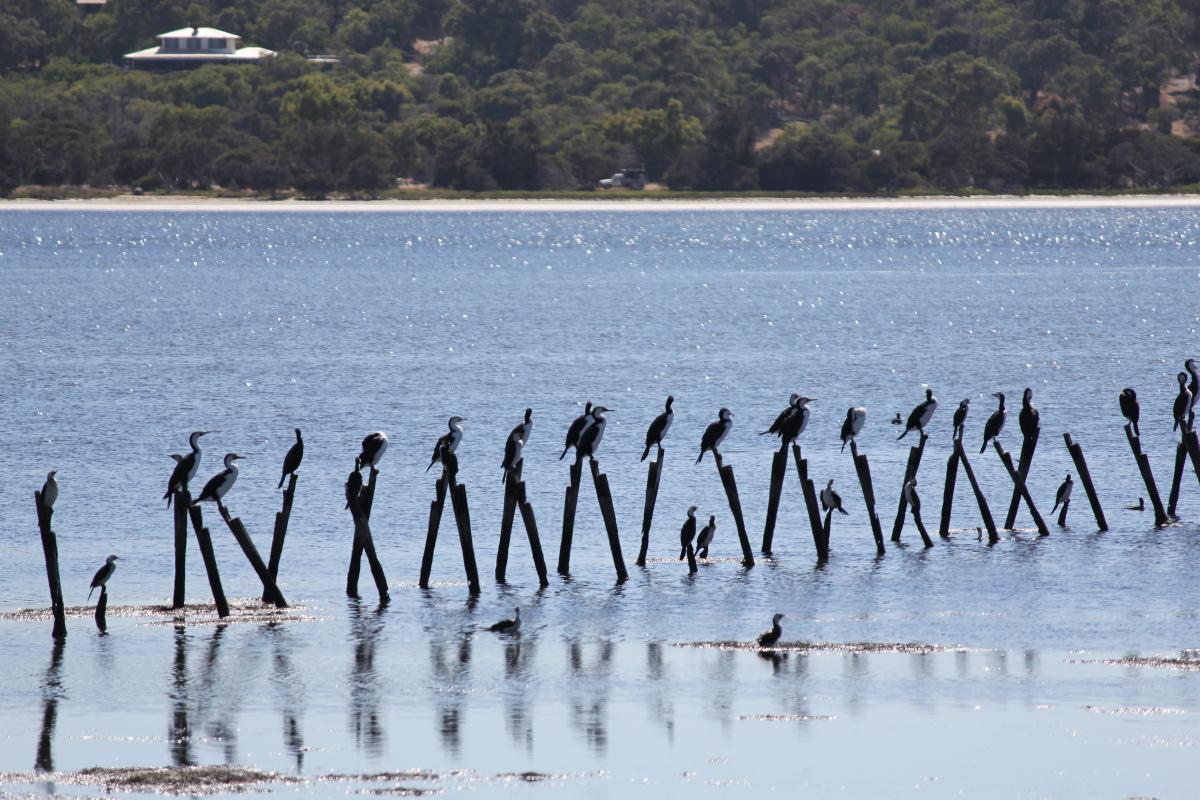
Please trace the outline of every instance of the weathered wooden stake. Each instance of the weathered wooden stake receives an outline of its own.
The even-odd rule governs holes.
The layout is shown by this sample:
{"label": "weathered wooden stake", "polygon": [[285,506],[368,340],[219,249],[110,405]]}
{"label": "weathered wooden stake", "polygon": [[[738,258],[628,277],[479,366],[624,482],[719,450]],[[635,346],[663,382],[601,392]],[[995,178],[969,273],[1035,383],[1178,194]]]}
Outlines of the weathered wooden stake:
{"label": "weathered wooden stake", "polygon": [[689,571],[689,573],[693,575],[698,572],[698,568],[695,550],[693,544],[689,542],[686,546],[686,554]]}
{"label": "weathered wooden stake", "polygon": [[761,551],[765,555],[770,556],[772,551],[772,543],[787,465],[787,450],[785,444],[773,456],[769,494]]}
{"label": "weathered wooden stake", "polygon": [[803,458],[801,449],[798,444],[792,444],[793,456],[806,505],[815,547],[819,559],[821,558],[823,529],[814,485],[808,474],[807,460]]}
{"label": "weathered wooden stake", "polygon": [[865,506],[869,516],[873,535],[877,548],[877,555],[882,556],[886,553],[880,520],[875,509],[875,498],[869,464],[866,454],[858,454],[856,441],[852,440],[851,445],[852,457],[863,493]]}
{"label": "weathered wooden stake", "polygon": [[458,463],[454,453],[443,450],[441,461],[443,468],[441,477],[436,482],[436,498],[431,505],[429,527],[422,562],[419,584],[422,589],[428,588],[437,536],[446,497],[449,493],[458,534],[468,586],[469,595],[480,594],[480,585],[471,529],[469,510],[465,485],[457,483]]}
{"label": "weathered wooden stake", "polygon": [[1184,443],[1188,451],[1193,468],[1198,480],[1200,480],[1200,436],[1193,429],[1184,436]]}
{"label": "weathered wooden stake", "polygon": [[538,577],[540,586],[544,587],[548,586],[547,569],[533,508],[526,498],[525,484],[521,481],[518,485],[519,493],[518,502]]}
{"label": "weathered wooden stake", "polygon": [[423,553],[419,582],[420,589],[428,589],[433,558],[445,500],[449,485],[449,477],[444,473],[437,480],[435,486],[435,500],[431,503],[426,542]]}
{"label": "weathered wooden stake", "polygon": [[106,587],[102,586],[100,595],[95,610],[94,617],[98,630],[102,633],[106,633],[106,610],[108,601]]}
{"label": "weathered wooden stake", "polygon": [[1176,458],[1171,489],[1166,512],[1169,517],[1174,518],[1179,497],[1183,474],[1187,459],[1187,448],[1182,440],[1177,446]]}
{"label": "weathered wooden stake", "polygon": [[505,476],[502,520],[494,576],[497,583],[505,583],[509,548],[511,539],[511,534],[517,506],[517,487],[523,467],[523,460]]}
{"label": "weathered wooden stake", "polygon": [[200,549],[214,601],[220,618],[229,617],[230,611],[224,594],[213,547],[210,533],[203,523],[202,511],[199,505],[190,505],[188,511],[193,529]]}
{"label": "weathered wooden stake", "polygon": [[661,445],[657,449],[656,459],[649,465],[648,469],[643,518],[641,543],[638,557],[635,563],[640,567],[645,567],[649,542],[649,538],[661,476],[662,465],[665,453]]}
{"label": "weathered wooden stake", "polygon": [[222,503],[218,503],[218,510],[263,585],[265,601],[274,604],[276,608],[288,608],[287,603],[252,541],[241,519],[232,517],[227,509]]}
{"label": "weathered wooden stake", "polygon": [[480,593],[480,583],[473,543],[467,497],[466,486],[452,480],[451,498],[462,551],[464,566],[468,581],[469,593],[473,595]]}
{"label": "weathered wooden stake", "polygon": [[179,609],[184,607],[186,600],[186,558],[187,544],[188,510],[191,500],[190,494],[185,488],[175,491],[173,499],[174,507],[174,586],[172,608]]}
{"label": "weathered wooden stake", "polygon": [[1066,527],[1066,519],[1070,503],[1069,499],[1063,503],[1060,510],[1057,522],[1059,527]]}
{"label": "weathered wooden stake", "polygon": [[65,638],[67,634],[65,619],[65,606],[62,593],[59,569],[56,536],[52,529],[53,509],[43,505],[40,491],[35,490],[34,494],[40,534],[43,547],[48,583],[54,620],[52,634],[55,639]]}
{"label": "weathered wooden stake", "polygon": [[[354,516],[355,528],[355,539],[358,544],[358,551],[366,555],[381,605],[390,601],[387,579],[375,548],[367,514],[360,502],[351,502],[351,512]],[[355,574],[355,592],[349,596],[357,598],[357,576],[358,570],[356,565]]]}
{"label": "weathered wooden stake", "polygon": [[992,443],[996,451],[1013,481],[1016,488],[1025,502],[1040,535],[1047,536],[1050,532],[1045,522],[1033,501],[1025,481],[1015,468],[1010,454],[1005,451],[997,438],[993,438]]}
{"label": "weathered wooden stake", "polygon": [[[1040,427],[1034,430],[1033,436],[1024,437],[1018,461],[1017,471],[1023,485],[1027,482],[1032,460],[1040,435]],[[1015,484],[1005,522],[1004,529],[1013,530],[1020,501],[1022,497],[1020,488]]]}
{"label": "weathered wooden stake", "polygon": [[920,463],[928,436],[921,432],[919,443],[910,447],[909,455],[906,467],[904,482],[901,487],[898,509],[891,537],[892,541],[899,542],[904,524],[908,503],[903,490],[903,485],[916,476],[919,469]]}
{"label": "weathered wooden stake", "polygon": [[718,470],[737,529],[743,556],[742,565],[748,568],[753,567],[755,562],[745,525],[739,494],[732,465],[723,465],[720,459],[716,459]]}
{"label": "weathered wooden stake", "polygon": [[947,465],[943,499],[940,515],[939,536],[948,537],[959,461],[957,447],[951,454],[948,460]]}
{"label": "weathered wooden stake", "polygon": [[1127,438],[1138,465],[1142,477],[1151,500],[1155,515],[1155,527],[1161,527],[1169,521],[1162,503],[1158,489],[1153,476],[1148,455],[1141,450],[1140,437],[1134,436],[1131,426],[1127,423],[1124,427]]}
{"label": "weathered wooden stake", "polygon": [[961,440],[955,440],[955,450],[958,455],[959,461],[968,478],[978,505],[981,516],[988,533],[989,544],[996,544],[999,540],[997,530],[989,507],[976,479]]}
{"label": "weathered wooden stake", "polygon": [[822,536],[819,546],[818,561],[823,562],[828,560],[828,547],[831,530],[831,519],[833,511],[831,509],[825,513],[822,529]]}
{"label": "weathered wooden stake", "polygon": [[[294,498],[297,481],[297,474],[291,473],[287,486],[283,493],[282,510],[276,514],[268,566],[268,571],[272,580],[278,582],[278,571]],[[272,602],[265,587],[261,598],[263,602]]]}
{"label": "weathered wooden stake", "polygon": [[1100,531],[1108,531],[1108,526],[1095,489],[1081,446],[1073,441],[1069,433],[1064,432],[1063,437],[1085,489],[1097,524]]}
{"label": "weathered wooden stake", "polygon": [[611,492],[607,476],[599,471],[598,463],[595,459],[591,459],[590,464],[595,490],[600,507],[606,530],[618,583],[623,583],[629,579],[619,541],[617,523]]}
{"label": "weathered wooden stake", "polygon": [[[367,541],[374,548],[369,526],[371,511],[379,471],[373,466],[370,470],[367,486],[361,490],[356,502],[352,502],[350,508],[355,524],[355,533],[352,545],[352,553],[348,569],[346,593],[348,597],[359,598],[358,585],[362,558]],[[375,572],[377,560],[370,562],[373,573]],[[385,590],[381,595],[381,600],[388,598]],[[365,528],[365,539],[361,534]],[[377,585],[379,575],[375,575]],[[386,590],[386,582],[383,588]]]}
{"label": "weathered wooden stake", "polygon": [[582,461],[577,459],[570,469],[570,484],[566,490],[562,527],[562,534],[557,569],[558,574],[566,576],[570,574],[570,561],[573,536],[573,528],[582,473]]}
{"label": "weathered wooden stake", "polygon": [[925,547],[932,547],[933,543],[923,523],[919,507],[914,507],[911,510],[914,521]]}

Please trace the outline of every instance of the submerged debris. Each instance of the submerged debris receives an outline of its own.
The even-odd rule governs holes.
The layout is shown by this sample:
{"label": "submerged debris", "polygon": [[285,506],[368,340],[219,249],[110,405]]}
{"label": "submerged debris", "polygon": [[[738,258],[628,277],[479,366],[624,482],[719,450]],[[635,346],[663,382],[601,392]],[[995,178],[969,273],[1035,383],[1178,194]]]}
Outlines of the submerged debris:
{"label": "submerged debris", "polygon": [[1187,671],[1200,671],[1200,658],[1195,657],[1195,651],[1185,650],[1177,657],[1135,657],[1092,659],[1071,659],[1067,663],[1080,664],[1098,664],[1124,666],[1172,669]]}

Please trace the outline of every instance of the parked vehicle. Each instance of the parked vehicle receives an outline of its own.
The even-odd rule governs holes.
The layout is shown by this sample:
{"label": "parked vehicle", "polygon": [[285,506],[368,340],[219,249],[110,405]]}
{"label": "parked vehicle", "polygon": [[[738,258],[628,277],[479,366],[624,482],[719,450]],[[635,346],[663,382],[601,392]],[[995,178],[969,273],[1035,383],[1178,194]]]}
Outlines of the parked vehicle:
{"label": "parked vehicle", "polygon": [[599,181],[599,187],[603,189],[624,188],[636,190],[643,190],[646,184],[645,171],[639,168],[628,168],[614,174],[610,177]]}

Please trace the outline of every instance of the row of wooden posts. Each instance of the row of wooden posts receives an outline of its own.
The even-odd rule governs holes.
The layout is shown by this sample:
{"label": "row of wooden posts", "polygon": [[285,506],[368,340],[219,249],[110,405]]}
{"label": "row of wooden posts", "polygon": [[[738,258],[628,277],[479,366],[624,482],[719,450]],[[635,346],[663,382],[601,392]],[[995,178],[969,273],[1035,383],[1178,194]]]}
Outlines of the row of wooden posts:
{"label": "row of wooden posts", "polygon": [[[481,589],[473,542],[466,486],[457,481],[458,464],[453,452],[443,453],[443,473],[436,483],[421,565],[419,586],[428,588],[444,504],[449,495],[458,532],[469,592],[477,595]],[[173,495],[175,560],[173,608],[184,607],[187,540],[189,522],[198,544],[219,618],[231,613],[222,586],[210,534],[199,505],[193,505],[185,487]],[[264,562],[240,518],[232,517],[225,505],[218,503],[219,513],[263,584],[262,601],[278,608],[289,607],[276,581],[297,484],[297,474],[291,474],[283,494],[282,509],[276,514],[269,560]],[[506,583],[512,528],[519,509],[540,585],[548,586],[547,569],[536,522],[519,465],[506,476],[503,513],[494,580]],[[354,533],[346,586],[347,595],[357,597],[362,558],[365,554],[381,603],[389,599],[387,579],[374,545],[369,523],[379,471],[371,466],[368,481],[357,497],[348,499]],[[1158,528],[1173,519],[1186,461],[1190,459],[1200,481],[1200,439],[1195,431],[1186,431],[1178,445],[1169,504],[1164,508],[1147,456],[1131,426],[1125,425],[1125,433],[1149,495]],[[1026,482],[1041,430],[1036,429],[1024,438],[1017,464],[996,439],[991,441],[1014,485],[1003,528],[1012,529],[1022,500],[1025,504],[1041,536],[1050,532],[1030,493]],[[999,541],[995,519],[978,484],[961,440],[956,438],[947,466],[938,533],[948,537],[955,487],[959,467],[967,474],[990,544]],[[58,568],[57,541],[51,525],[54,508],[43,505],[41,492],[34,492],[49,584],[56,639],[66,636],[65,611]],[[800,482],[818,561],[828,559],[833,508],[827,510],[822,520],[815,487],[799,444],[791,443],[790,448]],[[596,460],[588,462],[619,583],[629,578],[620,544],[611,488]],[[569,576],[575,516],[583,469],[582,460],[577,459],[570,469],[570,484],[566,490],[557,572]],[[733,469],[714,451],[718,471],[736,527],[745,568],[755,564]],[[761,551],[769,557],[787,468],[788,443],[775,452]],[[878,556],[886,551],[868,460],[852,439],[851,450]],[[638,565],[644,567],[666,451],[660,445],[648,468]],[[1098,529],[1105,532],[1108,526],[1080,445],[1066,432],[1062,436],[1086,492]],[[890,539],[897,543],[910,512],[925,547],[934,545],[917,508],[910,508],[907,493],[902,489]],[[924,432],[909,451],[904,486],[916,479],[927,438]],[[103,586],[94,619],[102,632],[106,627],[107,590]],[[685,548],[690,572],[697,572],[695,552],[690,544]],[[1064,526],[1070,501],[1063,503],[1057,524]]]}

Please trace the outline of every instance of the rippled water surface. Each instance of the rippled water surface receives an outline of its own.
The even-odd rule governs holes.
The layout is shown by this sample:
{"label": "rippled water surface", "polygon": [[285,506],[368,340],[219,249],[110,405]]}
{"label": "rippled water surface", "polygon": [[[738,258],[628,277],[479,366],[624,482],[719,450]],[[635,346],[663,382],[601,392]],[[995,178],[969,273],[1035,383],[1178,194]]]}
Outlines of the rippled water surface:
{"label": "rippled water surface", "polygon": [[[70,776],[82,768],[235,763],[296,777],[359,776],[341,783],[280,784],[286,792],[468,790],[484,796],[550,783],[580,795],[651,797],[806,790],[819,796],[1188,796],[1194,792],[1200,674],[1185,668],[1199,642],[1200,486],[1188,465],[1175,524],[1156,532],[1151,514],[1123,510],[1146,493],[1122,431],[1115,396],[1127,384],[1142,398],[1142,438],[1166,501],[1177,443],[1169,413],[1182,360],[1199,354],[1200,218],[1193,209],[1061,209],[1030,210],[493,213],[3,212],[0,225],[0,743],[0,792],[100,793]],[[293,613],[218,626],[198,609],[177,626],[169,615],[120,609],[169,601],[173,560],[171,516],[159,498],[189,431],[208,428],[201,477],[212,475],[227,450],[247,457],[227,504],[266,551],[280,498],[274,487],[295,425],[307,445],[280,575]],[[1029,483],[1053,535],[1038,538],[1027,513],[990,548],[968,482],[958,479],[950,538],[936,536],[954,405],[971,397],[966,448],[993,513],[1002,520],[1013,485],[993,450],[977,454],[993,391],[1006,392],[1013,413],[1002,442],[1019,451],[1016,412],[1023,387],[1033,387],[1043,428]],[[817,398],[802,447],[817,486],[832,478],[850,513],[833,521],[830,561],[818,566],[799,484],[788,473],[771,560],[759,556],[774,440],[759,436],[795,390]],[[908,448],[888,419],[921,401],[926,384],[940,397],[919,476],[931,549],[910,524],[878,559],[850,455],[839,453],[838,431],[848,405],[869,408],[859,448],[869,456],[886,538],[892,529]],[[614,408],[599,458],[612,486],[629,581],[618,587],[591,481],[584,473],[569,581],[555,574],[569,461],[557,461],[564,431],[587,398]],[[84,606],[90,576],[110,552],[123,557],[111,585],[109,635],[100,638],[85,611],[70,618],[66,647],[54,649],[48,621],[16,613],[48,604],[32,494],[53,467],[62,487],[55,518],[67,605]],[[416,587],[435,474],[423,471],[450,414],[469,418],[459,455],[484,590],[469,601],[452,515],[447,508],[428,592]],[[340,497],[361,437],[374,429],[390,433],[371,520],[393,601],[380,609],[365,569],[361,604],[343,596],[352,527]],[[528,405],[535,414],[523,472],[551,570],[550,587],[540,591],[519,519],[505,586],[492,580],[503,498],[499,465],[505,437]],[[634,566],[641,531],[644,431],[670,392],[677,402],[645,570]],[[734,521],[712,461],[693,465],[701,432],[724,405],[737,416],[722,453],[735,469],[756,566],[743,569]],[[1061,433],[1082,443],[1111,529],[1099,534],[1079,483],[1064,530],[1048,514],[1070,461]],[[755,650],[679,647],[692,642],[750,641],[779,610],[790,642],[936,645],[909,650],[802,649],[763,658]],[[214,510],[207,511],[227,594],[244,607],[262,588]],[[718,519],[712,560],[689,579],[675,536],[690,503]],[[210,600],[203,565],[192,541],[187,570],[189,602]],[[508,639],[481,630],[521,605],[524,632]],[[1184,656],[1171,668],[1112,659]],[[363,775],[411,769],[430,773],[367,781]]]}

